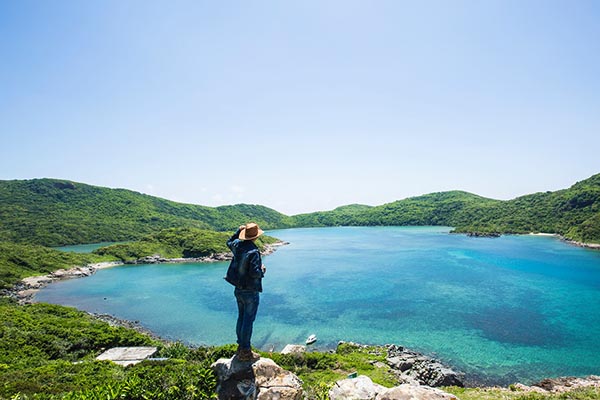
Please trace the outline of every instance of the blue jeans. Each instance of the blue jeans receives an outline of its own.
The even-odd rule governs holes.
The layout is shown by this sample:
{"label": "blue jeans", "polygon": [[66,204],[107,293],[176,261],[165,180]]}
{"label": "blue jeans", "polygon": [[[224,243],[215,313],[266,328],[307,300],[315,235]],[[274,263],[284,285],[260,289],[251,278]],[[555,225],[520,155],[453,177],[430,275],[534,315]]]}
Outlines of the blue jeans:
{"label": "blue jeans", "polygon": [[236,327],[237,341],[238,344],[241,349],[250,349],[251,345],[250,343],[252,334],[253,326],[259,304],[259,291],[243,290],[236,288],[234,292],[237,301],[238,309],[238,318]]}

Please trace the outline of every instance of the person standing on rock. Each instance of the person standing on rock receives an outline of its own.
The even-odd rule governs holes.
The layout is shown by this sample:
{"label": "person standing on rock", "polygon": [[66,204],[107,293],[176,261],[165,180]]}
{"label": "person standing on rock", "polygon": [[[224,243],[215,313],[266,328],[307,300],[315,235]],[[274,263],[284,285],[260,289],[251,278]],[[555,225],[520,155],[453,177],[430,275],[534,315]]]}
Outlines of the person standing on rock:
{"label": "person standing on rock", "polygon": [[233,258],[229,266],[225,280],[235,286],[234,294],[238,305],[238,316],[236,329],[238,348],[236,354],[240,361],[249,361],[260,358],[259,354],[251,351],[251,340],[253,325],[259,304],[259,294],[262,290],[262,279],[267,268],[262,264],[261,256],[258,248],[254,242],[263,232],[256,223],[249,223],[240,226],[233,236],[226,242],[233,254]]}

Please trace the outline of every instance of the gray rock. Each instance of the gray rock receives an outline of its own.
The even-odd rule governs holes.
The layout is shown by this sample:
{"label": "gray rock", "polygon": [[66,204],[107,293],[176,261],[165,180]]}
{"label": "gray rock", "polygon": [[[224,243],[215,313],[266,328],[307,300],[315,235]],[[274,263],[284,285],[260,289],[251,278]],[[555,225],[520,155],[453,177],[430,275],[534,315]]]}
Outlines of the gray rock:
{"label": "gray rock", "polygon": [[376,396],[375,400],[458,400],[456,396],[450,394],[438,389],[427,386],[404,384],[381,392]]}
{"label": "gray rock", "polygon": [[336,383],[329,392],[329,396],[330,400],[458,400],[456,396],[450,394],[438,389],[427,386],[423,386],[416,384],[403,384],[393,388],[386,388],[381,385],[372,382],[367,376],[361,375],[356,378],[340,380]]}
{"label": "gray rock", "polygon": [[378,394],[387,390],[384,386],[372,382],[370,378],[361,374],[359,377],[344,379],[336,382],[329,392],[329,396],[330,400],[375,400]]}
{"label": "gray rock", "polygon": [[281,352],[281,354],[301,354],[306,352],[306,346],[302,345],[299,345],[287,344]]}
{"label": "gray rock", "polygon": [[302,399],[302,383],[296,375],[279,367],[272,359],[262,358],[254,362],[242,362],[235,356],[230,359],[220,359],[212,365],[218,380],[217,394],[219,399],[263,399],[298,400]]}
{"label": "gray rock", "polygon": [[422,385],[437,387],[438,386],[464,386],[462,379],[462,375],[445,366],[438,361],[434,359],[413,351],[408,350],[398,346],[392,345],[388,345],[388,355],[386,359],[387,363],[396,373],[400,381],[408,383],[412,383],[415,381]]}

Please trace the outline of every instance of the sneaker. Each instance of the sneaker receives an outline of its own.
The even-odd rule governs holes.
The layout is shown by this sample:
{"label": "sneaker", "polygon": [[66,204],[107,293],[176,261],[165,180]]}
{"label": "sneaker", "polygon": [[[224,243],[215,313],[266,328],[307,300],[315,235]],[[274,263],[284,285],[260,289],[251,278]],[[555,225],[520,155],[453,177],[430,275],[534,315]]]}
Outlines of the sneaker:
{"label": "sneaker", "polygon": [[240,349],[238,353],[238,359],[241,361],[251,361],[260,359],[260,354],[254,352],[249,349]]}

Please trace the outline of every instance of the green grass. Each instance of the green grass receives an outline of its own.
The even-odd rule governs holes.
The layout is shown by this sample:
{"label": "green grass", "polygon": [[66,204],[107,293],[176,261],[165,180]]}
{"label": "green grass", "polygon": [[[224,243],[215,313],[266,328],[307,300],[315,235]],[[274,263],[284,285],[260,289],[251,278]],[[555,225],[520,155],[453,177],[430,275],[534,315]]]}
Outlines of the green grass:
{"label": "green grass", "polygon": [[[210,364],[220,357],[230,357],[234,351],[232,347],[190,349],[180,344],[166,345],[134,330],[111,326],[75,309],[56,305],[40,304],[20,306],[5,298],[0,299],[0,398],[73,399],[203,399],[213,397],[216,383]],[[95,356],[110,347],[153,345],[160,347],[158,356],[172,358],[164,362],[144,362],[135,366],[124,367],[105,361],[94,361]]]}

